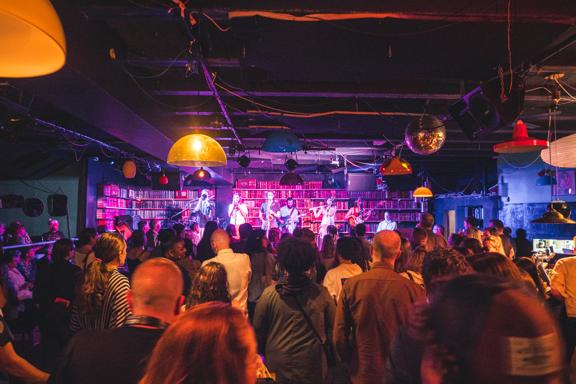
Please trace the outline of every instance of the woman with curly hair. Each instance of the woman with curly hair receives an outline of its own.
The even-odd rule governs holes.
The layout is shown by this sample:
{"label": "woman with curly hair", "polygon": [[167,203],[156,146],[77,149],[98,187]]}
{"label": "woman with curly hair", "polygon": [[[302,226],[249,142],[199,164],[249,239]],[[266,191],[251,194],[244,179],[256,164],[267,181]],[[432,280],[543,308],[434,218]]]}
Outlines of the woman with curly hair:
{"label": "woman with curly hair", "polygon": [[223,264],[216,262],[209,262],[202,267],[193,281],[187,307],[192,307],[206,302],[215,301],[227,303],[231,303],[231,297],[228,290],[227,274]]}
{"label": "woman with curly hair", "polygon": [[130,287],[128,279],[118,271],[118,267],[124,265],[126,258],[126,242],[120,234],[114,233],[105,233],[97,240],[94,250],[96,259],[88,266],[73,310],[70,327],[72,331],[76,332],[83,329],[99,329],[114,328],[122,326],[130,313],[126,295]]}
{"label": "woman with curly hair", "polygon": [[254,332],[242,311],[224,303],[211,302],[199,305],[189,310],[167,329],[156,345],[150,358],[144,377],[140,380],[140,384],[171,384],[175,383],[190,384],[255,384],[258,359]]}

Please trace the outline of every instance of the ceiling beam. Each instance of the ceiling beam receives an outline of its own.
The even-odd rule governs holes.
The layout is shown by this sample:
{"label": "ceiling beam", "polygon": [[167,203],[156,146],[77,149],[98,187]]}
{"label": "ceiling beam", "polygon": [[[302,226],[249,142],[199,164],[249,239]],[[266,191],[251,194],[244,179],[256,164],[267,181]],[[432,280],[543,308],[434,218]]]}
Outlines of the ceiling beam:
{"label": "ceiling beam", "polygon": [[[401,93],[379,92],[339,92],[323,91],[321,92],[311,91],[234,91],[235,94],[245,97],[256,96],[256,97],[301,98],[343,98],[386,99],[409,100],[446,100],[453,101],[458,100],[463,96],[459,94],[435,93]],[[153,90],[149,93],[160,96],[181,97],[213,97],[213,91],[191,90]],[[550,102],[550,96],[526,95],[524,100],[534,102]]]}

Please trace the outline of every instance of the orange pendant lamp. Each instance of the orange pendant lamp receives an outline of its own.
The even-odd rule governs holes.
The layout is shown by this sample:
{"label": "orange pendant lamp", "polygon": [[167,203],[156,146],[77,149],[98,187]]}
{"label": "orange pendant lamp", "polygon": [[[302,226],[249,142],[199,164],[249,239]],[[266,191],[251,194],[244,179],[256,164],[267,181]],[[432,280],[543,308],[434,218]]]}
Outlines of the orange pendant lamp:
{"label": "orange pendant lamp", "polygon": [[0,2],[0,77],[11,78],[21,78],[42,76],[56,72],[64,66],[66,59],[66,42],[62,25],[56,12],[49,0],[5,0]]}
{"label": "orange pendant lamp", "polygon": [[407,161],[402,159],[398,156],[394,156],[389,160],[381,165],[380,169],[380,173],[384,176],[388,176],[407,175],[412,174],[412,168],[411,164]]}
{"label": "orange pendant lamp", "polygon": [[183,137],[176,141],[170,149],[167,158],[167,162],[172,165],[179,166],[183,166],[200,167],[204,166],[208,167],[225,166],[227,163],[227,157],[221,145],[214,139],[206,135],[200,134],[191,134]]}
{"label": "orange pendant lamp", "polygon": [[528,136],[526,124],[522,120],[518,120],[514,126],[513,131],[513,140],[494,145],[493,150],[497,153],[509,154],[518,153],[522,153],[538,151],[548,148],[549,144],[548,141],[533,138]]}

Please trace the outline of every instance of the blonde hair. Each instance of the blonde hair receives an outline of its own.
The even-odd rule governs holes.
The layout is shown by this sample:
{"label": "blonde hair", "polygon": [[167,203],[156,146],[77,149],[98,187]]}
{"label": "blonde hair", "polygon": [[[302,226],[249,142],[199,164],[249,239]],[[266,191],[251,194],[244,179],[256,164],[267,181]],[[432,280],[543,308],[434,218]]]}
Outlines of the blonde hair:
{"label": "blonde hair", "polygon": [[94,248],[94,252],[96,259],[91,263],[87,267],[77,300],[80,311],[90,315],[98,314],[101,311],[103,300],[111,274],[116,268],[116,266],[111,266],[111,262],[118,260],[121,253],[126,250],[126,242],[120,234],[116,233],[104,233],[98,239]]}
{"label": "blonde hair", "polygon": [[500,236],[496,235],[488,235],[484,240],[484,247],[486,248],[487,252],[491,252],[498,253],[502,255],[506,255]]}

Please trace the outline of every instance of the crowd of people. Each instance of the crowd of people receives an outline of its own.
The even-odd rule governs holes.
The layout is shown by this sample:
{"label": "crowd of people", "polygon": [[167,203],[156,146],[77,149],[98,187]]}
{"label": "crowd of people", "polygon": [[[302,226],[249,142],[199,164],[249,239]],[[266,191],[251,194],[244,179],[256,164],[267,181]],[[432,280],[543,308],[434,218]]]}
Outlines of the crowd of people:
{"label": "crowd of people", "polygon": [[[365,225],[360,222],[349,235],[330,225],[320,242],[308,228],[295,228],[292,234],[254,228],[247,223],[221,230],[215,222],[207,222],[202,232],[196,225],[186,229],[181,223],[165,229],[158,220],[140,221],[136,230],[99,233],[88,227],[79,232],[77,243],[65,238],[53,221],[43,240],[54,241],[51,246],[14,248],[2,252],[2,274],[0,296],[0,371],[26,382],[77,383],[227,383],[254,384],[258,379],[286,383],[568,383],[569,365],[576,340],[576,256],[559,259],[549,276],[520,236],[513,240],[500,220],[492,220],[483,232],[474,217],[466,218],[463,231],[446,238],[431,214],[424,213],[408,239],[397,229],[383,229],[368,240]],[[14,352],[14,335],[32,335],[38,329],[41,358],[36,367]],[[0,224],[2,244],[30,245],[30,237],[21,223],[12,223],[8,231]]]}

